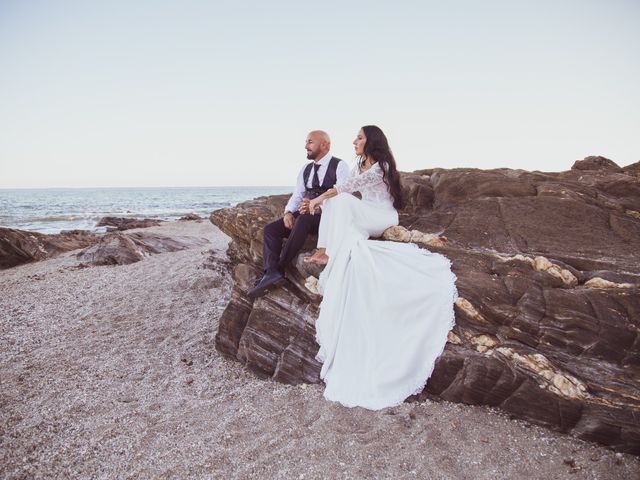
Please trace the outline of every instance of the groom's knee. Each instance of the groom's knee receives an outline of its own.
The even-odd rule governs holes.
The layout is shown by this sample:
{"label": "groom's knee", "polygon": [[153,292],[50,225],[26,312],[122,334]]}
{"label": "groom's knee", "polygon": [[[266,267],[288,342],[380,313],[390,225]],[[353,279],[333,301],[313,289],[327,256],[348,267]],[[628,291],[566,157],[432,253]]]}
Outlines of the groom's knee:
{"label": "groom's knee", "polygon": [[297,218],[294,224],[293,230],[308,230],[312,228],[315,224],[319,223],[319,216],[315,215],[307,214],[300,214]]}
{"label": "groom's knee", "polygon": [[284,225],[282,219],[280,219],[265,225],[263,231],[264,237],[282,237]]}

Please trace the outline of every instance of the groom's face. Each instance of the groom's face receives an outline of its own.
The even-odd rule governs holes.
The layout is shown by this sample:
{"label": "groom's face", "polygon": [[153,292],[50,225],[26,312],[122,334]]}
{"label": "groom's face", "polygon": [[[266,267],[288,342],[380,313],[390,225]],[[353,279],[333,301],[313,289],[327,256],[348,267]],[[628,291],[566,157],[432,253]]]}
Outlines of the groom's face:
{"label": "groom's face", "polygon": [[323,147],[323,142],[321,138],[317,135],[310,134],[307,138],[305,147],[307,152],[307,159],[314,160],[318,159],[320,154]]}

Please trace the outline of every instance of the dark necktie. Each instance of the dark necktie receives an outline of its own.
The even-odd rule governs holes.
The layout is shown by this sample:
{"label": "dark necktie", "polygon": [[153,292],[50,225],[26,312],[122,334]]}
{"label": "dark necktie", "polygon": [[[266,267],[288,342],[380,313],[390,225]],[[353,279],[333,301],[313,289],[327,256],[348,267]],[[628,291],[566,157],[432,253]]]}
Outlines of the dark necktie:
{"label": "dark necktie", "polygon": [[320,183],[318,175],[318,171],[320,167],[320,164],[316,163],[313,165],[314,171],[312,182],[312,188],[318,188],[320,187]]}

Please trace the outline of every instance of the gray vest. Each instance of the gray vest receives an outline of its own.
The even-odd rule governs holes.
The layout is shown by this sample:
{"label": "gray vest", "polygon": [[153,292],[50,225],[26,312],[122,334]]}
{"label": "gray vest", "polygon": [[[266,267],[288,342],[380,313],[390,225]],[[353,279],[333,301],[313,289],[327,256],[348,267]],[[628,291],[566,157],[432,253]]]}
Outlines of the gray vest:
{"label": "gray vest", "polygon": [[306,197],[310,199],[316,198],[334,186],[337,180],[337,166],[342,160],[336,157],[331,157],[327,170],[320,186],[316,188],[311,188],[307,187],[309,178],[313,168],[314,163],[312,162],[307,165],[303,173],[303,178],[306,191]]}

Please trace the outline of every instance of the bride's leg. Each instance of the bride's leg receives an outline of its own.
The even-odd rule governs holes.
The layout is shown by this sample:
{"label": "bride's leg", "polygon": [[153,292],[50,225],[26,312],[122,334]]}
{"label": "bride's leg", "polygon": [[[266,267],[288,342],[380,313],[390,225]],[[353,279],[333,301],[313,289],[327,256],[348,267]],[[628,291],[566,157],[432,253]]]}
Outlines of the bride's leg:
{"label": "bride's leg", "polygon": [[332,252],[340,248],[340,244],[344,237],[346,232],[352,227],[354,222],[353,208],[353,204],[361,201],[349,193],[342,193],[325,201],[323,205],[323,211],[319,227],[317,247],[326,249],[325,255],[331,256]]}
{"label": "bride's leg", "polygon": [[331,220],[332,214],[332,207],[331,198],[330,200],[325,201],[322,209],[322,213],[318,230],[318,239],[316,251],[310,256],[306,257],[302,260],[306,263],[311,263],[324,265],[328,263],[328,257],[326,254],[327,232],[329,228],[328,224]]}
{"label": "bride's leg", "polygon": [[318,248],[326,248],[327,263],[318,279],[318,291],[324,295],[325,287],[332,283],[331,279],[335,271],[339,278],[343,275],[349,261],[351,248],[356,244],[359,239],[367,238],[366,232],[362,231],[358,224],[358,208],[361,201],[349,193],[342,193],[324,202],[322,216],[319,229]]}
{"label": "bride's leg", "polygon": [[318,232],[317,250],[310,256],[304,258],[304,262],[325,265],[329,262],[329,257],[326,252],[326,248],[329,243],[336,243],[335,233],[336,227],[336,223],[344,223],[343,214],[348,213],[344,202],[351,200],[345,198],[348,194],[344,193],[339,195],[324,202],[322,209],[322,214]]}

